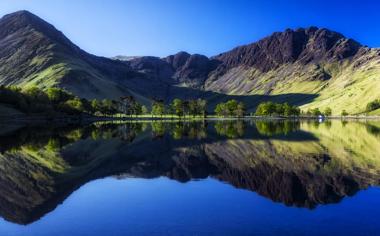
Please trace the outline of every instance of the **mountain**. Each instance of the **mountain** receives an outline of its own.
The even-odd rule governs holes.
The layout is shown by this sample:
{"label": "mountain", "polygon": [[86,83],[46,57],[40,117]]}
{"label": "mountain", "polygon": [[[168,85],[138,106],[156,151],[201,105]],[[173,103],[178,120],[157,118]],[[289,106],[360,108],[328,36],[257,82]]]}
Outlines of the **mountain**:
{"label": "mountain", "polygon": [[75,45],[53,26],[27,11],[20,11],[3,17],[0,21],[0,83],[4,85],[16,85],[24,87],[32,86],[47,87],[58,86],[84,97],[94,98],[109,97],[117,97],[129,93],[129,90],[118,81],[124,78],[133,76],[134,72],[127,67],[122,63],[106,58],[98,57],[87,53]]}
{"label": "mountain", "polygon": [[238,47],[228,52],[215,56],[214,59],[222,62],[218,68],[210,75],[204,87],[208,90],[224,93],[244,95],[255,94],[265,94],[270,95],[292,93],[318,94],[318,96],[313,102],[304,106],[304,108],[323,108],[330,106],[336,113],[340,113],[343,108],[353,113],[363,111],[367,103],[379,97],[380,81],[380,50],[366,47],[351,39],[346,38],[341,34],[325,29],[319,29],[315,27],[305,29],[289,30],[274,34],[255,43],[244,46]]}
{"label": "mountain", "polygon": [[380,88],[380,50],[367,47],[336,32],[321,28],[312,27],[293,30],[289,28],[283,32],[277,32],[254,43],[238,47],[210,58],[203,55],[182,52],[162,58],[149,56],[128,57],[120,56],[110,59],[89,54],[74,44],[53,26],[28,11],[19,11],[0,18],[0,85],[37,86],[44,88],[55,86],[63,88],[85,98],[116,98],[127,95],[133,95],[141,102],[149,105],[151,99],[162,99],[169,101],[176,97],[187,99],[201,97],[209,100],[210,107],[219,102],[234,98],[246,102],[249,110],[254,110],[259,102],[269,100],[280,102],[288,102],[302,107],[302,109],[331,107],[334,114],[339,114],[344,109],[351,113],[359,113],[364,111],[367,103],[380,97],[378,92]]}

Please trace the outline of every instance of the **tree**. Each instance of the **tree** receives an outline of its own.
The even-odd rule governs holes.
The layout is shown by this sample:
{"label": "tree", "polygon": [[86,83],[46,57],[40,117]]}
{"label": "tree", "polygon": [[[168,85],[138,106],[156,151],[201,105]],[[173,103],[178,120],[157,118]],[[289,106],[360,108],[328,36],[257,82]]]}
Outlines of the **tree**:
{"label": "tree", "polygon": [[274,115],[287,116],[299,116],[301,112],[299,108],[295,106],[290,105],[287,103],[282,103],[265,102],[260,104],[259,105],[256,110],[255,115],[262,116],[270,116]]}
{"label": "tree", "polygon": [[203,118],[206,114],[207,104],[206,100],[201,99],[197,99],[197,105],[199,114],[198,112],[198,114],[203,116]]}
{"label": "tree", "polygon": [[133,108],[132,113],[134,115],[141,115],[142,113],[142,105],[140,103],[136,102],[133,104]]}
{"label": "tree", "polygon": [[325,116],[331,116],[332,115],[332,111],[330,107],[326,107],[328,108],[325,108],[324,113]]}
{"label": "tree", "polygon": [[31,87],[24,90],[25,95],[29,96],[31,99],[37,102],[47,102],[49,100],[47,95],[42,90],[37,87]]}
{"label": "tree", "polygon": [[64,102],[74,97],[74,96],[59,88],[49,88],[46,90],[46,94],[48,98],[52,103],[57,104]]}
{"label": "tree", "polygon": [[157,115],[161,116],[164,115],[165,111],[165,106],[163,102],[161,101],[154,101],[152,107],[152,115]]}
{"label": "tree", "polygon": [[184,112],[183,101],[180,99],[174,99],[171,104],[170,107],[171,112],[172,112],[176,115],[180,117],[183,116]]}
{"label": "tree", "polygon": [[300,108],[295,106],[294,105],[292,109],[293,111],[293,115],[296,116],[300,116],[301,112]]}
{"label": "tree", "polygon": [[[225,103],[219,103],[215,108],[215,113],[219,116],[243,116],[245,112],[245,106],[243,102],[238,103],[236,100],[232,99],[233,100],[230,100]],[[204,102],[203,109],[205,113],[206,106],[206,103]]]}
{"label": "tree", "polygon": [[144,104],[141,108],[141,113],[144,114],[144,115],[149,113],[149,110],[148,109]]}
{"label": "tree", "polygon": [[195,115],[199,114],[198,109],[198,104],[196,100],[190,100],[189,103],[189,114],[193,116],[195,116]]}
{"label": "tree", "polygon": [[239,117],[245,116],[244,115],[246,110],[245,108],[245,104],[243,102],[239,102],[235,111],[235,115]]}
{"label": "tree", "polygon": [[104,114],[110,115],[115,113],[116,111],[116,110],[113,105],[113,101],[109,99],[103,99],[101,103],[101,112]]}
{"label": "tree", "polygon": [[342,110],[341,115],[342,116],[348,116],[349,115],[346,110]]}
{"label": "tree", "polygon": [[182,106],[183,104],[183,112],[185,116],[189,114],[189,101],[183,101]]}
{"label": "tree", "polygon": [[256,110],[255,115],[262,116],[270,116],[275,114],[276,112],[276,104],[275,104],[272,102],[265,102],[260,104],[259,104]]}
{"label": "tree", "polygon": [[84,106],[81,100],[82,99],[76,98],[68,100],[64,103],[62,107],[64,110],[65,111],[70,114],[76,114],[80,113],[84,111]]}
{"label": "tree", "polygon": [[223,104],[217,104],[214,110],[214,111],[217,116],[222,116],[223,112]]}
{"label": "tree", "polygon": [[235,112],[238,106],[238,102],[235,100],[233,99],[226,102],[227,115],[229,115],[230,116],[235,115],[236,112]]}
{"label": "tree", "polygon": [[94,113],[101,110],[101,104],[97,99],[93,99],[91,102],[91,104],[92,112]]}
{"label": "tree", "polygon": [[293,107],[291,106],[287,103],[283,104],[282,105],[283,109],[283,113],[282,114],[286,116],[292,116],[293,114]]}
{"label": "tree", "polygon": [[311,110],[312,117],[313,116],[318,116],[322,115],[321,110],[320,112],[319,108],[315,108]]}
{"label": "tree", "polygon": [[285,110],[284,104],[278,103],[279,104],[275,104],[275,112],[277,115],[281,115],[284,114]]}

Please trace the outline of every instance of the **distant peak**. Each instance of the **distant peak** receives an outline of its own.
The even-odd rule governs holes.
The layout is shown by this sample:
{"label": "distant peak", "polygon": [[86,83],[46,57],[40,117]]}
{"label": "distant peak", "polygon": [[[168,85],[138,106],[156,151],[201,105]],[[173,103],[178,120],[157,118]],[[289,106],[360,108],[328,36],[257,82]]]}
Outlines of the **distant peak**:
{"label": "distant peak", "polygon": [[44,21],[41,19],[36,15],[26,10],[19,10],[21,11],[17,11],[6,15],[1,19],[4,20],[13,18],[17,18],[18,20],[25,19],[38,19],[42,21]]}
{"label": "distant peak", "polygon": [[39,17],[30,12],[26,10],[22,10],[3,16],[0,20],[1,25],[2,23],[2,27],[8,27],[13,29],[14,30],[27,26],[32,26],[35,28],[42,28],[40,27],[48,28],[52,29],[54,27],[50,25],[50,24]]}
{"label": "distant peak", "polygon": [[21,10],[14,12],[7,15],[26,15],[35,16],[34,14],[27,10]]}
{"label": "distant peak", "polygon": [[26,10],[22,10],[3,16],[0,20],[0,39],[5,37],[16,32],[29,32],[28,29],[32,28],[51,40],[55,43],[59,43],[70,47],[76,50],[78,48],[72,44],[70,40],[65,37],[62,32],[58,31],[55,27],[39,17],[30,12]]}

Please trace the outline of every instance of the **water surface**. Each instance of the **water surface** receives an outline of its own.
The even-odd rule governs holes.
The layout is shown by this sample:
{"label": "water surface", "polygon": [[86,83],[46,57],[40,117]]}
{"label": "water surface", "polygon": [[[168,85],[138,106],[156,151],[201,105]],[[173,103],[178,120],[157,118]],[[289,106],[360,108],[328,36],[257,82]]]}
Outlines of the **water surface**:
{"label": "water surface", "polygon": [[101,123],[80,127],[23,127],[15,126],[1,127],[0,136],[0,235],[380,235],[380,229],[377,218],[380,212],[380,147],[380,122],[350,122],[334,121],[321,123],[313,121],[284,121],[270,122],[264,121],[180,122],[157,122]]}

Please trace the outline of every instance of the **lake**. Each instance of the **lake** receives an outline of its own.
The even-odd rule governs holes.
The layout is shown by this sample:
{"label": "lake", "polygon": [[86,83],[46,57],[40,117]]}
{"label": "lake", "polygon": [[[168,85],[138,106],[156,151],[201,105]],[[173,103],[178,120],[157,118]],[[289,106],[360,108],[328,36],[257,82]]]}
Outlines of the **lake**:
{"label": "lake", "polygon": [[380,121],[271,121],[231,120],[224,121],[175,122],[143,121],[120,123],[96,123],[80,127],[74,126],[34,126],[0,125],[0,235],[36,235],[40,236],[81,235],[380,235],[380,187]]}

